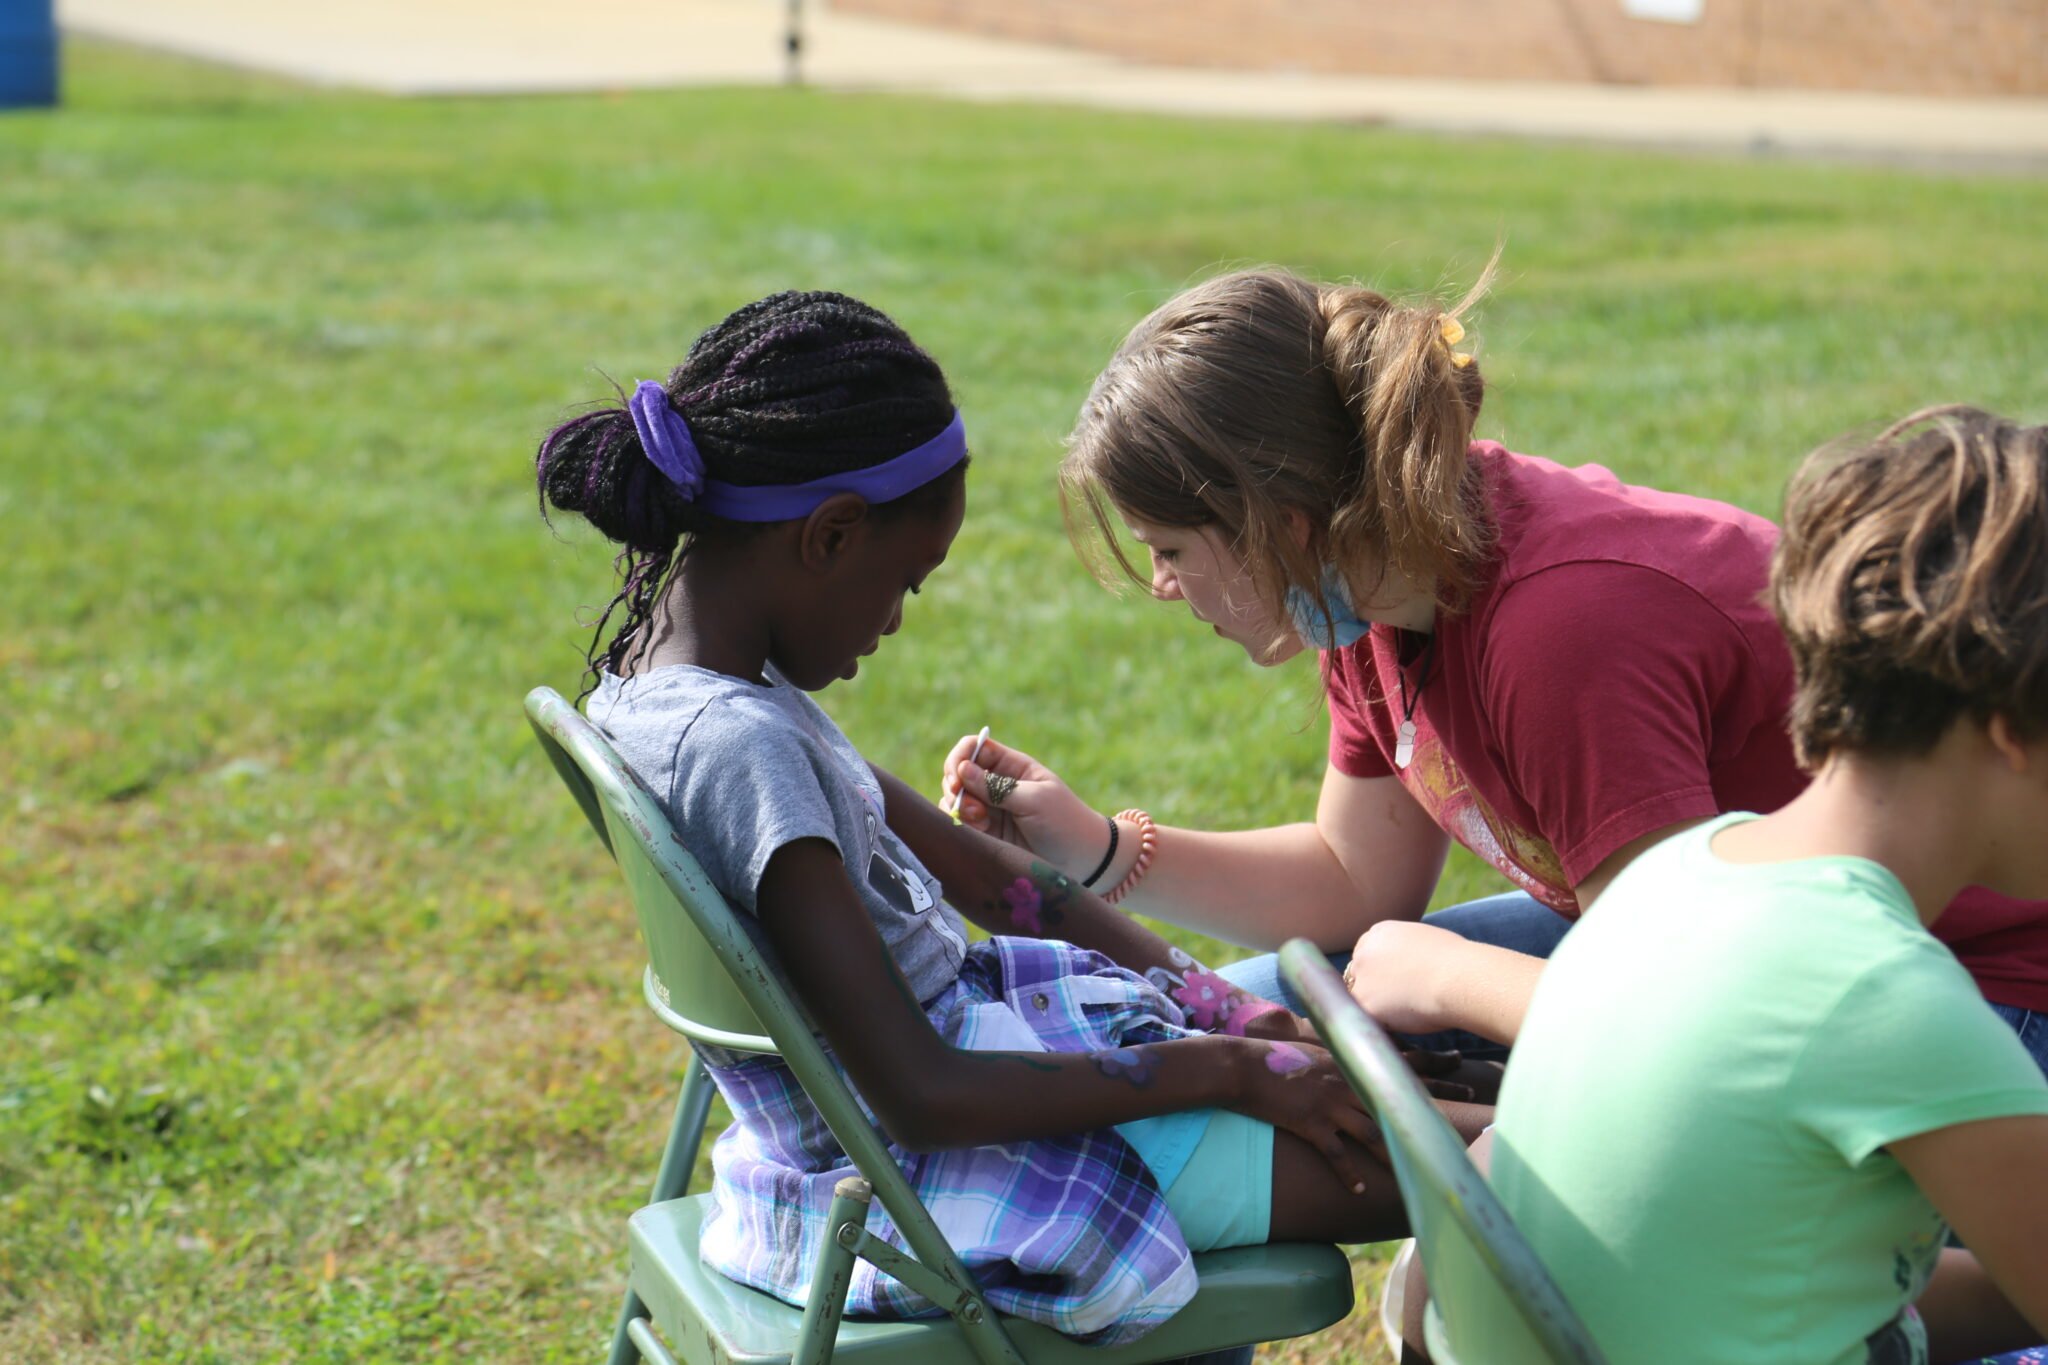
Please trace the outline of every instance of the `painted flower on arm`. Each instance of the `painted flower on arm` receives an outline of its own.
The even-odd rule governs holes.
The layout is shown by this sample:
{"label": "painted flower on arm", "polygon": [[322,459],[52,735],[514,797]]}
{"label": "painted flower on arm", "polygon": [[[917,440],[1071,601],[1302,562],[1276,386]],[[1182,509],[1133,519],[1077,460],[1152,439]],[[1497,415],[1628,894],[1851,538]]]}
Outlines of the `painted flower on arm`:
{"label": "painted flower on arm", "polygon": [[1293,1076],[1309,1070],[1313,1064],[1308,1055],[1298,1047],[1284,1042],[1275,1042],[1267,1045],[1266,1066],[1274,1075]]}
{"label": "painted flower on arm", "polygon": [[1144,1050],[1128,1047],[1119,1047],[1091,1054],[1091,1058],[1097,1068],[1106,1076],[1122,1079],[1134,1087],[1142,1088],[1148,1085],[1158,1069],[1159,1059],[1156,1050]]}
{"label": "painted flower on arm", "polygon": [[1217,974],[1204,968],[1196,967],[1188,971],[1181,986],[1171,992],[1173,999],[1183,1007],[1190,1026],[1199,1029],[1213,1029],[1222,1025],[1229,1015],[1240,993],[1238,988]]}
{"label": "painted flower on arm", "polygon": [[1041,916],[1042,899],[1039,889],[1029,878],[1020,877],[1002,890],[1001,895],[1007,908],[1011,925],[1022,932],[1035,937],[1043,937],[1043,927]]}
{"label": "painted flower on arm", "polygon": [[1148,967],[1143,974],[1148,982],[1158,991],[1170,999],[1174,999],[1174,992],[1183,986],[1185,978],[1161,966]]}

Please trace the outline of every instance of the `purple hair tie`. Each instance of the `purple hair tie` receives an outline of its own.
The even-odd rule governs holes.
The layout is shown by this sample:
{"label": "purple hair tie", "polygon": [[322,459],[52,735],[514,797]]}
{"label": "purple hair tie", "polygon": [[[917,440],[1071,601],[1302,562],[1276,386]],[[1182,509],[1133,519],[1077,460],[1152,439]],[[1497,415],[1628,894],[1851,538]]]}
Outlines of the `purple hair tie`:
{"label": "purple hair tie", "polygon": [[640,381],[630,399],[628,406],[642,446],[648,458],[678,489],[685,501],[696,501],[705,484],[705,466],[685,420],[670,402],[662,385],[653,381]]}

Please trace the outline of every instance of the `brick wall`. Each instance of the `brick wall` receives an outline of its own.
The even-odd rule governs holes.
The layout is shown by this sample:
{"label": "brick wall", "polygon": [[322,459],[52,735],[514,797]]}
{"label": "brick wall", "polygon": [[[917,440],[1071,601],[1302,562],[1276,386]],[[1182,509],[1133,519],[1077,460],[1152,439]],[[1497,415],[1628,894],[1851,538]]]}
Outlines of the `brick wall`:
{"label": "brick wall", "polygon": [[1176,64],[1399,75],[1664,84],[1761,86],[1974,95],[2048,95],[2048,0],[1704,0],[1696,23],[1674,23],[1630,16],[1620,0],[829,0],[834,9],[1100,50],[1139,60]]}

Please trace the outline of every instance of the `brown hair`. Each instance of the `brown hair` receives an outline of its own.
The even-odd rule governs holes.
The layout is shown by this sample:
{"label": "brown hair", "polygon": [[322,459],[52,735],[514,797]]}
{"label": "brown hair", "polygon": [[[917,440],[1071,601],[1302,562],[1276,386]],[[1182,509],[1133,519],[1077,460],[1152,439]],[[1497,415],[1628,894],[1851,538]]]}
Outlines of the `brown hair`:
{"label": "brown hair", "polygon": [[[1290,585],[1319,596],[1323,563],[1339,565],[1355,601],[1366,601],[1380,585],[1360,568],[1368,562],[1435,586],[1439,603],[1455,611],[1475,586],[1494,539],[1467,450],[1485,389],[1478,365],[1446,342],[1462,333],[1454,320],[1481,296],[1494,273],[1491,262],[1477,285],[1455,306],[1403,305],[1364,287],[1318,284],[1277,268],[1240,271],[1207,281],[1166,302],[1132,330],[1096,381],[1071,434],[1059,477],[1070,539],[1104,582],[1120,572],[1142,583],[1114,531],[1110,509],[1165,527],[1217,526],[1234,545],[1278,620]],[[1310,530],[1306,546],[1290,533],[1288,513],[1301,513]]]}
{"label": "brown hair", "polygon": [[1791,481],[1769,583],[1772,607],[1791,647],[1798,682],[1790,723],[1799,760],[1809,768],[1839,749],[1902,757],[1927,752],[1962,714],[1981,722],[2002,714],[2025,737],[2048,731],[2048,427],[2026,427],[1972,407],[1949,406],[1918,411],[1861,445],[1824,448],[1807,459]]}

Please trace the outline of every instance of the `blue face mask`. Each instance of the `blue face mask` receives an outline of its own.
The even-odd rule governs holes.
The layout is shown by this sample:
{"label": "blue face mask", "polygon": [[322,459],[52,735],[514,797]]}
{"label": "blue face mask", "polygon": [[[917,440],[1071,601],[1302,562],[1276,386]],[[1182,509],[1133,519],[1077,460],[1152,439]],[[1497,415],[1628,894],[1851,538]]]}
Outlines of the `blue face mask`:
{"label": "blue face mask", "polygon": [[1322,603],[1304,589],[1290,586],[1285,595],[1287,609],[1299,635],[1310,646],[1320,649],[1345,648],[1355,643],[1370,631],[1371,623],[1356,616],[1344,579],[1334,567],[1325,565],[1321,582]]}

